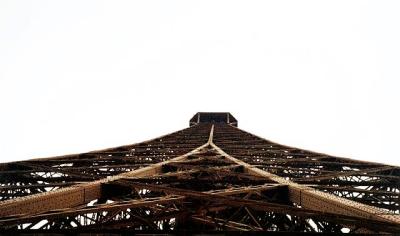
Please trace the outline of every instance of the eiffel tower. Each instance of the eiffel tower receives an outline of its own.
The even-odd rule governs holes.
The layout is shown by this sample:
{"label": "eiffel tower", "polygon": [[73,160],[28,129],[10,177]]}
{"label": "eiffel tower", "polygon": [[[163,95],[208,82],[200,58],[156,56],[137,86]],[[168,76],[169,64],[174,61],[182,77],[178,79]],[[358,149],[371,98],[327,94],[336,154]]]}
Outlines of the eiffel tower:
{"label": "eiffel tower", "polygon": [[260,232],[272,231],[277,233],[300,232],[312,234],[343,233],[400,233],[400,167],[337,157],[274,143],[239,129],[237,120],[229,113],[196,113],[189,123],[190,127],[164,136],[140,143],[72,155],[27,160],[0,164],[0,228],[2,233],[73,233],[78,235],[87,233],[108,234],[130,233],[151,234],[237,234],[243,231]]}

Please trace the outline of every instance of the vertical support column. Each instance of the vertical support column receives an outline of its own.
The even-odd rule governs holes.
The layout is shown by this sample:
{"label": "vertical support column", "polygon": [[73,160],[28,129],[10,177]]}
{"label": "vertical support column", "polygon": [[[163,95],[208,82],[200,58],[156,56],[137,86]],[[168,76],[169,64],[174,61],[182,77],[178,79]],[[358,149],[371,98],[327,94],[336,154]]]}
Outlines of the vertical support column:
{"label": "vertical support column", "polygon": [[191,155],[195,154],[205,147],[209,145],[209,141],[207,143],[200,146],[185,154],[169,160],[162,162],[150,165],[146,167],[124,173],[104,179],[88,183],[81,184],[49,192],[41,193],[15,199],[7,200],[0,203],[0,217],[5,217],[13,215],[30,214],[36,214],[56,209],[74,207],[88,203],[93,200],[101,198],[101,184],[110,181],[112,181],[127,177],[140,177],[153,175],[161,172],[162,166],[174,161],[180,161]]}
{"label": "vertical support column", "polygon": [[264,177],[272,180],[280,184],[288,185],[289,191],[289,199],[293,202],[304,208],[319,211],[323,214],[324,212],[349,216],[353,216],[393,223],[400,224],[400,215],[393,214],[378,208],[370,206],[346,199],[341,198],[337,196],[317,190],[307,186],[301,185],[253,166],[235,158],[224,152],[223,150],[213,143],[211,138],[211,146],[217,150],[219,154],[236,163],[243,166],[246,172],[252,174]]}

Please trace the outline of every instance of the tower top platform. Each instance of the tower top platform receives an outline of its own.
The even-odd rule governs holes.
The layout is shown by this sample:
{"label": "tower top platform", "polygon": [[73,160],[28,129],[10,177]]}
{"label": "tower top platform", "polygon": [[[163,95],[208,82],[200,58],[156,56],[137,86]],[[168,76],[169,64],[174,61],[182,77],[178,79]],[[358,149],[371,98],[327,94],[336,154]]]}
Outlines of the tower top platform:
{"label": "tower top platform", "polygon": [[201,123],[226,123],[236,127],[238,126],[238,122],[235,117],[234,117],[228,112],[197,112],[190,120],[189,125],[192,126]]}

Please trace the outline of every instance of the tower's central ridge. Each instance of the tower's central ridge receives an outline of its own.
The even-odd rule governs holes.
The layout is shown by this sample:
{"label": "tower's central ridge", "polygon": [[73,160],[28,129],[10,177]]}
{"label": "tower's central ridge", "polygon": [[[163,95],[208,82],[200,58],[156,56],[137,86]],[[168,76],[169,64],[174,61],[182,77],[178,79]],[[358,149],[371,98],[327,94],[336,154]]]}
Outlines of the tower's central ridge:
{"label": "tower's central ridge", "polygon": [[192,126],[201,123],[224,123],[229,124],[236,127],[238,126],[238,123],[235,117],[234,117],[228,112],[197,112],[190,120],[190,126]]}

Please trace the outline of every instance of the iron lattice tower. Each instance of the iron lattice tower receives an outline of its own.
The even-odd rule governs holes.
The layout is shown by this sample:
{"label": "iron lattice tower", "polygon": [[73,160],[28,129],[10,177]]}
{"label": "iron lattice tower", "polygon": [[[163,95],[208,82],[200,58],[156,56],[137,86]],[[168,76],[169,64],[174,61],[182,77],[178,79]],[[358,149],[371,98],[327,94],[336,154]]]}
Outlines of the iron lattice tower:
{"label": "iron lattice tower", "polygon": [[27,233],[64,232],[130,232],[153,233],[182,232],[263,231],[326,233],[400,233],[399,197],[400,183],[400,167],[336,157],[278,144],[253,135],[237,128],[237,120],[229,113],[197,113],[190,121],[190,127],[146,142],[78,154],[0,164],[0,227],[3,232],[16,230]]}

